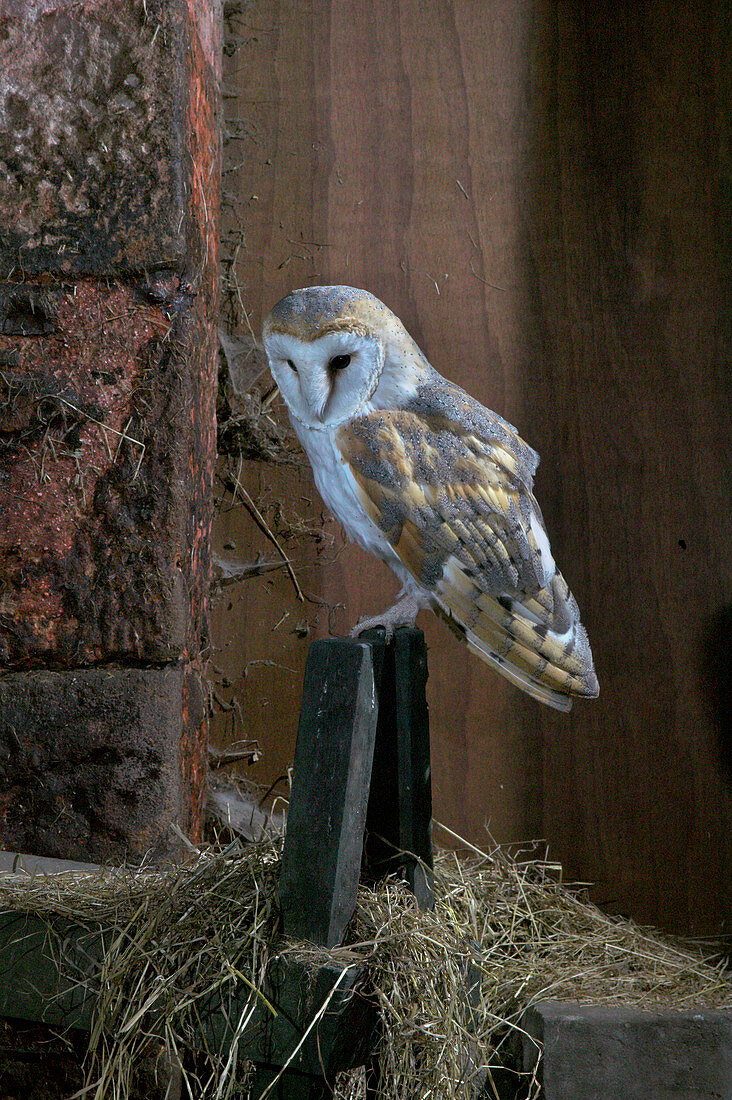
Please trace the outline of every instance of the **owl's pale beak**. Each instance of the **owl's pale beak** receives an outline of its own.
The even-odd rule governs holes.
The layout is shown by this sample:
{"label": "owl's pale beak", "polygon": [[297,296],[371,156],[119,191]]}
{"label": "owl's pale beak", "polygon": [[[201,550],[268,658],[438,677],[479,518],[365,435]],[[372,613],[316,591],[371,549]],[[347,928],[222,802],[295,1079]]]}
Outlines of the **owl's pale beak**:
{"label": "owl's pale beak", "polygon": [[308,370],[302,370],[299,375],[299,380],[301,392],[313,417],[322,422],[331,394],[331,380],[326,368],[314,367]]}

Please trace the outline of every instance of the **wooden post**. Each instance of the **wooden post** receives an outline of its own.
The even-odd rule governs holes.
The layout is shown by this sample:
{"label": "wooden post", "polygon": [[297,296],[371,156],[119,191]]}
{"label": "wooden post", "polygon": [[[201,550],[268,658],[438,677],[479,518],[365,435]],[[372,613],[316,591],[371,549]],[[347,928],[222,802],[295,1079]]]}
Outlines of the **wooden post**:
{"label": "wooden post", "polygon": [[[356,640],[334,639],[315,642],[308,656],[294,764],[294,777],[280,879],[280,901],[285,935],[330,946],[340,943],[354,909],[361,868],[371,882],[395,873],[407,881],[422,909],[433,905],[429,728],[426,699],[427,661],[423,633],[417,629],[398,630],[387,645],[383,629],[369,632]],[[289,1069],[277,1077],[276,1056],[266,1064],[258,1062],[251,1090],[254,1100],[321,1100],[332,1095],[332,1077],[324,1069],[321,1077]],[[370,1065],[367,1095],[378,1097],[378,1066]]]}
{"label": "wooden post", "polygon": [[389,874],[399,873],[408,883],[423,909],[433,905],[429,724],[426,700],[427,660],[423,633],[416,629],[399,629],[387,645],[383,629],[376,629],[357,639],[331,639],[314,642],[308,655],[294,765],[294,779],[282,865],[280,892],[284,934],[329,946],[340,943],[355,906],[362,854],[366,879],[373,882]]}
{"label": "wooden post", "polygon": [[333,1088],[324,1077],[298,1073],[289,1070],[282,1075],[280,1067],[270,1067],[256,1064],[251,1081],[250,1092],[252,1100],[257,1100],[266,1095],[267,1100],[330,1100],[333,1096]]}
{"label": "wooden post", "polygon": [[379,713],[367,815],[367,832],[365,850],[365,878],[372,883],[394,872],[405,879],[416,896],[420,908],[431,908],[434,902],[432,869],[431,816],[431,787],[429,722],[425,691],[428,674],[426,649],[422,630],[398,629],[389,645],[385,644],[383,630],[370,631],[365,636],[373,645],[378,687]]}
{"label": "wooden post", "polygon": [[340,943],[355,906],[359,879],[377,719],[377,703],[371,645],[359,640],[329,639],[312,644],[307,661],[299,729],[294,760],[294,778],[280,878],[280,897],[284,935],[332,947]]}

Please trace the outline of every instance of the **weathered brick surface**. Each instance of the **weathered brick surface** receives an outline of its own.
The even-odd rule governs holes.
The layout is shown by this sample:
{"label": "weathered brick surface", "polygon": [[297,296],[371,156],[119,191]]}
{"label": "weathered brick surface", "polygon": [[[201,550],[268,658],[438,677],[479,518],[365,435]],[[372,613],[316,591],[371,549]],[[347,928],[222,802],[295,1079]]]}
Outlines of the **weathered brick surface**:
{"label": "weathered brick surface", "polygon": [[164,858],[179,847],[169,823],[176,821],[184,828],[189,817],[180,758],[184,724],[183,705],[186,671],[182,666],[159,669],[77,670],[60,672],[40,671],[0,677],[0,826],[5,844],[18,851],[37,851],[61,858],[76,858],[81,851],[94,862],[119,862],[127,858]]}
{"label": "weathered brick surface", "polygon": [[188,89],[187,58],[190,37],[185,3],[47,0],[40,3],[5,3],[0,42],[0,199],[0,274],[63,272],[103,274],[153,265],[177,267],[186,262],[185,235],[180,232],[179,215],[185,204],[187,140],[186,115],[179,98]]}
{"label": "weathered brick surface", "polygon": [[177,659],[198,644],[192,606],[202,579],[190,559],[191,515],[207,525],[206,501],[200,499],[196,462],[206,468],[210,460],[205,438],[200,451],[190,432],[191,411],[200,398],[200,379],[191,377],[199,358],[188,361],[181,331],[189,321],[191,297],[177,291],[177,277],[159,283],[167,293],[168,309],[147,302],[135,288],[118,283],[109,287],[86,281],[54,291],[54,312],[42,312],[43,292],[26,284],[26,308],[44,318],[39,336],[0,336],[0,352],[13,350],[12,364],[0,369],[0,486],[6,505],[0,535],[0,659],[5,667],[68,666],[127,659],[155,662]]}
{"label": "weathered brick surface", "polygon": [[719,1100],[732,1096],[732,1011],[691,1009],[681,1012],[665,1009],[641,1010],[620,1006],[591,1006],[545,1001],[533,1007],[524,1018],[525,1036],[523,1042],[524,1071],[531,1072],[537,1062],[538,1042],[544,1049],[540,1072],[544,1100],[694,1100]]}
{"label": "weathered brick surface", "polygon": [[167,660],[197,647],[202,624],[206,561],[200,562],[209,521],[209,488],[212,453],[210,398],[202,390],[210,347],[196,348],[186,333],[193,320],[190,294],[176,291],[177,279],[172,279],[167,309],[146,303],[134,287],[118,284],[108,288],[84,281],[60,292],[54,332],[32,337],[0,337],[0,399],[0,491],[5,505],[0,532],[0,659],[6,666],[83,664],[108,659]]}
{"label": "weathered brick surface", "polygon": [[[158,743],[158,779],[141,772],[139,782],[156,788],[144,815],[157,845],[173,811],[195,832],[201,811],[206,722],[201,689],[201,652],[207,641],[208,538],[215,443],[217,274],[219,14],[217,0],[7,0],[0,9],[0,669],[6,721],[0,740],[10,753],[19,720],[26,754],[3,761],[12,789],[0,827],[0,843],[84,859],[141,852],[144,822],[115,825],[114,809],[57,815],[51,828],[53,799],[38,779],[46,767],[68,776],[58,795],[65,807],[90,798],[86,772],[80,772],[74,802],[73,753],[100,753],[105,730],[110,752],[147,759],[151,724],[170,740],[172,757]],[[121,726],[112,707],[92,703],[105,675],[120,676],[126,664],[136,667]],[[89,722],[62,677],[84,676]],[[166,698],[148,695],[167,663]],[[37,756],[40,773],[23,765],[24,788],[14,768]],[[42,668],[58,670],[62,680],[38,680]],[[114,778],[116,755],[103,759]]]}

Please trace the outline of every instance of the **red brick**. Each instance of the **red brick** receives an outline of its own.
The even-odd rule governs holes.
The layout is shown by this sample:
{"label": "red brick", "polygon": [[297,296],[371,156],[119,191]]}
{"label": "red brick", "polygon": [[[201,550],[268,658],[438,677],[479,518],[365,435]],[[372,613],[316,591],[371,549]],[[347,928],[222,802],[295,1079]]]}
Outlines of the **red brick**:
{"label": "red brick", "polygon": [[[7,503],[0,531],[0,660],[9,667],[78,665],[110,660],[169,661],[199,649],[206,567],[191,553],[208,530],[208,487],[212,458],[210,432],[191,430],[194,409],[200,422],[210,410],[210,397],[201,391],[201,359],[186,330],[191,327],[191,298],[176,291],[178,279],[166,280],[168,309],[145,301],[132,286],[82,281],[55,291],[53,331],[36,336],[0,336],[0,352],[13,350],[12,365],[1,371],[0,492]],[[27,299],[39,317],[43,294],[26,283]]]}

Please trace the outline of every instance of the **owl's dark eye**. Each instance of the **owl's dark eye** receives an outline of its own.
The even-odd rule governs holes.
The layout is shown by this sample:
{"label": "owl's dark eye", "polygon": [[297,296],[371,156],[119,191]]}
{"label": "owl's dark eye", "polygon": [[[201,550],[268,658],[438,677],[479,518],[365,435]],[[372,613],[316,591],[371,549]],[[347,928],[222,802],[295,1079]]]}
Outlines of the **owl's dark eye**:
{"label": "owl's dark eye", "polygon": [[351,354],[341,354],[333,357],[329,362],[329,366],[332,370],[339,371],[347,367],[351,360]]}
{"label": "owl's dark eye", "polygon": [[297,369],[294,363],[291,359],[287,359],[286,362],[289,367],[296,373],[297,373]]}

